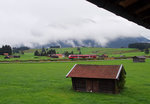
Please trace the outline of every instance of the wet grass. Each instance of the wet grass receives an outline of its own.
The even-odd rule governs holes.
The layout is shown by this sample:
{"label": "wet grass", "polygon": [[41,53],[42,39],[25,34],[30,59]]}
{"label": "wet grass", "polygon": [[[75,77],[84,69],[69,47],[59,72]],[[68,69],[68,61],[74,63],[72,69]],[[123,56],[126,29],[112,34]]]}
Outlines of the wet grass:
{"label": "wet grass", "polygon": [[[150,64],[150,60],[148,59],[147,58],[146,63],[133,63],[132,60],[123,60],[101,61],[95,61],[69,62],[65,62],[37,63],[22,63],[0,64],[0,104],[148,104],[150,101],[150,75],[149,77],[150,69],[149,71]],[[123,64],[127,73],[126,83],[125,88],[120,94],[114,95],[110,94],[90,93],[76,92],[72,90],[71,79],[69,78],[65,78],[65,76],[75,63],[76,64],[94,64],[111,65],[115,64],[116,65]]]}

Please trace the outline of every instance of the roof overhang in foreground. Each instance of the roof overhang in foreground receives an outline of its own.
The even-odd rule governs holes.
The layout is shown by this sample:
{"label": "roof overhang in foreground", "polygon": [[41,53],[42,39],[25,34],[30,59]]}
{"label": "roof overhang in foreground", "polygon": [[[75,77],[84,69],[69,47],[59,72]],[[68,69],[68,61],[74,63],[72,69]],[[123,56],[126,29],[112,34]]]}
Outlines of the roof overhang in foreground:
{"label": "roof overhang in foreground", "polygon": [[98,6],[99,7],[103,8],[109,11],[114,13],[119,16],[123,17],[129,20],[134,22],[147,28],[150,29],[150,0],[86,0]]}

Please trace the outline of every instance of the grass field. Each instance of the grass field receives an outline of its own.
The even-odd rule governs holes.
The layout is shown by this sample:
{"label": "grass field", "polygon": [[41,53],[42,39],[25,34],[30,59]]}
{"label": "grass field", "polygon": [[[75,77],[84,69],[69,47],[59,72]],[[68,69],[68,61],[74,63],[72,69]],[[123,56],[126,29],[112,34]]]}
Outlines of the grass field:
{"label": "grass field", "polygon": [[[81,47],[80,49],[82,54],[95,54],[100,55],[104,54],[113,55],[118,54],[129,53],[132,52],[130,53],[135,52],[140,52],[140,51],[136,49],[126,48],[99,48],[93,47],[95,48],[89,47]],[[65,51],[71,52],[72,50],[74,53],[75,54],[79,54],[79,51],[77,51],[77,48],[55,48],[56,52],[59,53],[63,54]],[[31,49],[24,52],[30,53],[33,53],[36,49]]]}
{"label": "grass field", "polygon": [[[150,59],[146,59],[146,63],[133,63],[132,60],[123,60],[101,61],[93,61],[71,62],[62,62],[40,63],[18,63],[4,64],[0,64],[0,104],[149,104],[150,100],[150,74],[149,76],[150,70],[149,71],[150,63]],[[126,83],[125,88],[120,94],[115,95],[111,94],[89,93],[80,92],[76,92],[72,90],[71,79],[69,78],[65,78],[65,76],[72,67],[75,64],[100,64],[105,65],[109,64],[110,65],[115,64],[120,65],[118,64],[123,64],[127,73]]]}

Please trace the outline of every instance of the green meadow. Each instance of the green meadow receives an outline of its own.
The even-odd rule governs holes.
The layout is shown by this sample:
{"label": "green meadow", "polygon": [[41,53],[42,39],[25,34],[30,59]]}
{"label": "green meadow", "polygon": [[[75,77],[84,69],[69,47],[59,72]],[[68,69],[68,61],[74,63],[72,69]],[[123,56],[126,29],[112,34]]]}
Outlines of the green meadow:
{"label": "green meadow", "polygon": [[[80,47],[81,53],[82,54],[94,54],[99,55],[106,54],[110,57],[118,57],[123,56],[123,55],[127,57],[137,56],[141,56],[148,55],[136,49],[126,48],[98,48],[86,47],[82,47],[81,49]],[[31,50],[26,50],[24,53],[24,55],[20,54],[16,54],[14,55],[19,55],[22,57],[18,58],[4,59],[4,56],[0,55],[0,61],[12,61],[17,60],[15,61],[20,60],[26,61],[31,60],[54,60],[56,59],[45,56],[34,56],[34,54],[35,50],[38,50],[36,49],[29,49]],[[77,48],[56,48],[55,51],[56,49],[56,53],[62,54],[66,51],[71,52],[72,50],[74,54],[79,54],[79,50],[78,52]],[[39,50],[37,51],[41,51],[41,49],[37,49]],[[67,57],[66,57],[62,59],[67,59]]]}
{"label": "green meadow", "polygon": [[0,55],[0,61],[10,61],[17,60],[15,61],[20,60],[44,60],[51,59],[49,57],[45,56],[34,56],[34,53],[24,53],[23,55],[21,54],[16,54],[20,56],[20,58],[16,58],[4,59],[4,56],[2,55]]}
{"label": "green meadow", "polygon": [[[105,48],[91,47],[81,47],[80,50],[82,54],[95,54],[100,55],[104,54],[113,55],[126,53],[141,52],[139,50],[130,48]],[[56,51],[56,53],[61,53],[62,54],[66,51],[70,52],[73,51],[75,55],[76,54],[79,54],[79,50],[78,52],[77,48],[54,48]],[[31,53],[36,52],[34,51],[38,49],[31,49],[24,52]],[[39,51],[41,51],[40,48]]]}
{"label": "green meadow", "polygon": [[[133,63],[132,60],[123,60],[101,61],[91,61],[61,62],[39,63],[18,63],[0,64],[0,104],[149,104],[150,100],[150,65],[150,59],[147,59],[145,63]],[[72,90],[72,86],[71,79],[69,78],[65,78],[65,76],[68,72],[73,66],[75,64],[87,64],[110,65],[118,65],[123,64],[127,74],[126,77],[126,82],[124,90],[119,94],[113,95],[114,94],[92,93],[80,92],[76,92]]]}

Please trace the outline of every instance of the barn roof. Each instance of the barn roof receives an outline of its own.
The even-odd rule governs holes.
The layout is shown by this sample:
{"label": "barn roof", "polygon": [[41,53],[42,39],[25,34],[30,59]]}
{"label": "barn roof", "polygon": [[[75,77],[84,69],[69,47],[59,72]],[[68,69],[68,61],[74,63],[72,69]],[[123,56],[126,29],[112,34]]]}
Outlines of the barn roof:
{"label": "barn roof", "polygon": [[63,54],[54,54],[58,56],[63,56]]}
{"label": "barn roof", "polygon": [[145,59],[147,57],[143,56],[135,56],[132,58],[141,58]]}
{"label": "barn roof", "polygon": [[101,7],[116,14],[117,15],[121,16],[129,20],[134,22],[147,28],[150,29],[150,11],[149,13],[150,9],[150,0],[86,0],[98,6],[99,7]]}
{"label": "barn roof", "polygon": [[123,66],[121,65],[89,65],[77,64],[73,66],[73,67],[66,76],[67,77],[71,77],[86,78],[92,78],[107,79],[118,79],[118,78]]}

